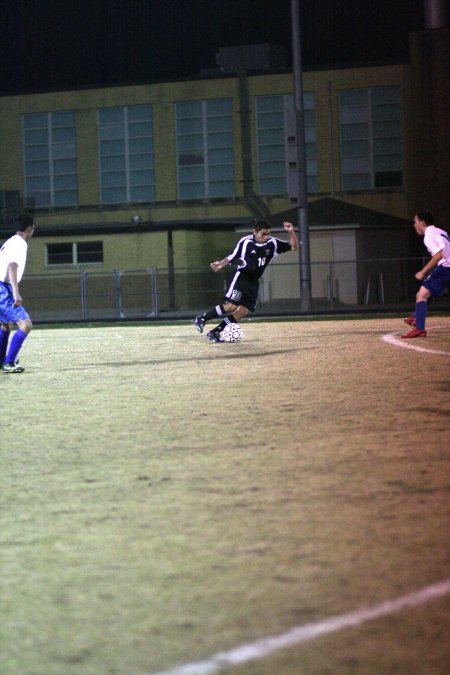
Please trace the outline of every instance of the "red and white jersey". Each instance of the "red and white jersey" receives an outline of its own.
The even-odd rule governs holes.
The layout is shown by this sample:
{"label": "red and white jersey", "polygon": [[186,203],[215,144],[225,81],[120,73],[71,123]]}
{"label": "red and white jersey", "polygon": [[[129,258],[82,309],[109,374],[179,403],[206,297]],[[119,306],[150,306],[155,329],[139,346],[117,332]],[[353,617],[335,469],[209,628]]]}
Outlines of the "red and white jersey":
{"label": "red and white jersey", "polygon": [[438,264],[446,267],[450,267],[450,236],[443,230],[433,225],[428,225],[425,231],[424,238],[424,243],[431,256],[435,255],[437,252],[442,251],[442,257]]}
{"label": "red and white jersey", "polygon": [[7,240],[0,248],[0,281],[6,283],[10,283],[10,279],[8,273],[8,265],[13,262],[17,264],[17,283],[21,281],[25,268],[27,255],[28,245],[26,241],[19,235],[15,234]]}

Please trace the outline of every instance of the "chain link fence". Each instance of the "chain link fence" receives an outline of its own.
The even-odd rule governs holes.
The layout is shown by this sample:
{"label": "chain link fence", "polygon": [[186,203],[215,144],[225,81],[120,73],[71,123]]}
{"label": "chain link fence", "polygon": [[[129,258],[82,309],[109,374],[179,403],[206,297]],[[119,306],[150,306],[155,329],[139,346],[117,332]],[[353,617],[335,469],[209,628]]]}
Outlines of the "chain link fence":
{"label": "chain link fence", "polygon": [[[75,273],[25,276],[20,284],[25,306],[34,322],[47,322],[181,318],[191,316],[219,303],[235,269],[231,267],[215,275],[207,266],[170,269],[119,270],[104,272],[82,270]],[[398,258],[324,262],[311,263],[312,313],[377,312],[411,310],[419,284],[413,274],[426,263],[423,258]],[[282,264],[271,263],[261,280],[257,315],[273,315],[300,314],[300,290],[299,267],[296,263]],[[450,296],[448,292],[443,297],[433,299],[433,308],[450,310]]]}

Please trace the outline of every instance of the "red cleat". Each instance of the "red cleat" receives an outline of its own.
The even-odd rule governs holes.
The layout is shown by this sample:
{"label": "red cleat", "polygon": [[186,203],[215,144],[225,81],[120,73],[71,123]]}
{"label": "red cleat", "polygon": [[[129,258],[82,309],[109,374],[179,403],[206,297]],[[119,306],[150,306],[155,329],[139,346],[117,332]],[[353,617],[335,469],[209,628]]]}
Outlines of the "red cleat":
{"label": "red cleat", "polygon": [[416,320],[414,316],[411,316],[404,319],[404,323],[414,327],[416,326]]}
{"label": "red cleat", "polygon": [[415,327],[414,329],[407,333],[401,335],[402,338],[413,338],[426,337],[427,335],[426,330],[419,330]]}

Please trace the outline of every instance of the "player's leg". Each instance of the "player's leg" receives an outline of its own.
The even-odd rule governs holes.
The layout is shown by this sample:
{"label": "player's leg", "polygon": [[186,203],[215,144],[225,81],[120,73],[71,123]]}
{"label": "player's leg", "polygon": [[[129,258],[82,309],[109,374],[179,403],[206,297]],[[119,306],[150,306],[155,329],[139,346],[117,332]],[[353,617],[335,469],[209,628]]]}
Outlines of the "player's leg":
{"label": "player's leg", "polygon": [[401,336],[407,338],[426,337],[426,333],[425,326],[429,301],[432,296],[442,296],[446,290],[450,285],[450,268],[443,265],[438,265],[432,271],[424,280],[416,296],[416,307],[415,311],[416,319],[416,327],[411,331]]}
{"label": "player's leg", "polygon": [[237,323],[247,316],[249,312],[254,312],[256,308],[256,304],[258,292],[258,284],[253,283],[249,284],[246,282],[241,285],[242,290],[240,296],[241,297],[239,306],[237,306],[232,303],[226,302],[224,307],[228,310],[227,314],[219,325],[207,334],[207,337],[216,341],[225,328],[227,324],[233,323]]}
{"label": "player's leg", "polygon": [[[205,313],[194,318],[194,324],[199,332],[202,333],[205,323],[213,319],[224,317],[228,314],[233,313],[239,306],[238,302],[243,294],[239,289],[239,284],[242,282],[240,270],[237,270],[223,298],[223,303],[217,305]],[[214,329],[208,333],[212,334],[211,336],[208,334],[208,338],[217,341],[221,341],[216,338],[221,336],[217,334],[217,329]]]}
{"label": "player's leg", "polygon": [[[411,326],[412,327],[416,327],[416,316],[415,311],[413,311],[410,316],[404,319],[404,323]],[[427,301],[427,312],[428,312],[433,301],[433,295],[430,295],[430,296]]]}
{"label": "player's leg", "polygon": [[24,371],[24,368],[20,366],[16,363],[16,357],[25,339],[33,326],[30,318],[24,307],[21,305],[17,307],[14,306],[15,302],[11,286],[8,284],[0,283],[0,320],[10,328],[13,324],[17,324],[18,328],[9,343],[1,368],[2,372],[11,372],[16,373]]}
{"label": "player's leg", "polygon": [[237,323],[247,315],[249,311],[254,313],[258,295],[259,285],[258,280],[249,279],[247,276],[237,272],[225,294],[223,307],[225,312],[223,320],[212,330],[207,334],[207,338],[216,342],[221,341],[220,334],[228,323]]}
{"label": "player's leg", "polygon": [[0,322],[0,366],[2,366],[5,360],[11,329],[10,324],[5,322]]}
{"label": "player's leg", "polygon": [[[228,323],[237,323],[250,313],[255,311],[258,297],[259,287],[259,281],[248,277],[244,275],[240,275],[235,277],[224,298],[228,316],[213,330],[220,334]],[[240,301],[238,306],[233,301],[235,299]]]}
{"label": "player's leg", "polygon": [[425,330],[425,326],[428,307],[428,299],[431,295],[430,291],[424,286],[421,286],[417,294],[416,301],[415,315],[416,317],[416,328],[421,331]]}
{"label": "player's leg", "polygon": [[234,290],[236,285],[239,281],[240,273],[238,270],[232,280],[228,289],[227,290],[223,299],[223,304],[218,304],[203,314],[195,316],[193,322],[198,332],[202,334],[206,322],[215,319],[225,316],[226,314],[235,310],[239,306],[234,303],[233,293],[237,292],[239,296],[239,292]]}
{"label": "player's leg", "polygon": [[19,307],[17,313],[20,314],[21,318],[16,320],[18,327],[12,338],[2,366],[2,372],[14,373],[23,372],[24,368],[16,363],[17,356],[24,342],[32,328],[32,324],[31,320],[23,307]]}
{"label": "player's leg", "polygon": [[402,338],[407,338],[426,337],[426,333],[425,326],[428,307],[428,300],[431,296],[431,292],[426,287],[422,285],[419,290],[416,296],[416,303],[414,316],[415,320],[414,328],[410,331],[402,335]]}
{"label": "player's leg", "polygon": [[[224,317],[236,311],[240,304],[245,293],[245,286],[247,282],[239,270],[237,270],[226,291],[223,298],[223,304],[219,304],[203,314],[195,317],[193,322],[199,333],[202,333],[206,322],[218,318]],[[217,332],[215,328],[213,332]]]}
{"label": "player's leg", "polygon": [[194,318],[193,322],[198,332],[202,333],[206,322],[226,315],[229,310],[226,309],[224,304],[218,304],[203,314],[195,317]]}
{"label": "player's leg", "polygon": [[208,339],[214,342],[223,342],[220,335],[224,328],[227,323],[231,321],[235,322],[233,318],[235,313],[241,308],[233,303],[229,302],[225,302],[222,306],[223,310],[222,314],[217,316],[224,316],[224,319],[214,328],[207,333]]}
{"label": "player's leg", "polygon": [[224,330],[227,324],[235,323],[239,323],[239,321],[247,316],[249,312],[249,308],[240,305],[236,310],[226,316],[220,324],[214,329],[220,333]]}

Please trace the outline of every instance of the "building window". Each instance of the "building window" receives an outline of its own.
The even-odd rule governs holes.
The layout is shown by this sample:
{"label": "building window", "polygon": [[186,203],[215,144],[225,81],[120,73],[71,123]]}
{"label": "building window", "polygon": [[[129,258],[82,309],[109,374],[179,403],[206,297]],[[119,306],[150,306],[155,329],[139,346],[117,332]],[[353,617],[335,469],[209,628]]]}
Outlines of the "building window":
{"label": "building window", "polygon": [[[290,94],[278,95],[256,96],[256,125],[257,145],[258,189],[260,195],[285,195],[288,190],[287,180],[288,172],[288,111],[294,109],[294,97]],[[308,192],[317,192],[316,126],[315,121],[315,98],[313,92],[305,92],[303,98],[304,110],[305,144],[307,180]]]}
{"label": "building window", "polygon": [[388,86],[369,89],[361,89],[343,90],[339,94],[341,170],[343,190],[361,190],[402,186],[402,152],[400,86]]}
{"label": "building window", "polygon": [[137,105],[136,106],[103,108],[98,110],[100,179],[102,204],[117,204],[135,202],[150,202],[155,200],[155,184],[152,105]]}
{"label": "building window", "polygon": [[83,242],[57,243],[46,245],[47,262],[47,266],[68,265],[74,266],[84,264],[96,264],[103,263],[103,241],[87,241]]}
{"label": "building window", "polygon": [[231,197],[235,196],[234,169],[232,104],[231,99],[219,99],[202,101],[178,102],[175,106],[176,121],[177,167],[178,194],[180,199],[204,199],[224,197]]}
{"label": "building window", "polygon": [[78,202],[76,141],[75,118],[73,111],[46,113],[31,113],[23,115],[23,132],[25,195],[29,205],[35,207],[65,207],[76,206]]}

